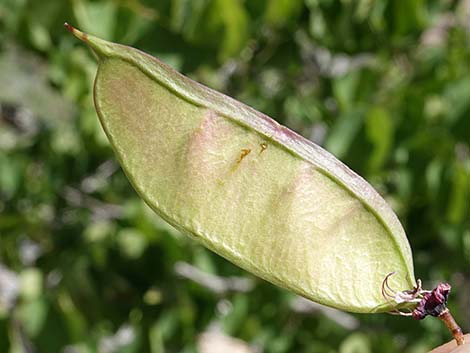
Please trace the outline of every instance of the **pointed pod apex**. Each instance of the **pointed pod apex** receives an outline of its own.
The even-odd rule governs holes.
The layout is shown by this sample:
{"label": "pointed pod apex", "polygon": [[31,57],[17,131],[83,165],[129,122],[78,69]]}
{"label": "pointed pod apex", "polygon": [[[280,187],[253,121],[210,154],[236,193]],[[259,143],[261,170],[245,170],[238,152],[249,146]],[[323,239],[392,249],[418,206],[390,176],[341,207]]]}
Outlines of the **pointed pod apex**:
{"label": "pointed pod apex", "polygon": [[75,28],[71,25],[69,23],[65,22],[64,25],[64,27],[74,35],[74,36],[83,41],[86,43],[88,42],[88,35]]}
{"label": "pointed pod apex", "polygon": [[64,26],[65,28],[72,32],[74,28],[68,23],[66,22],[65,21]]}
{"label": "pointed pod apex", "polygon": [[90,35],[81,31],[69,24],[69,23],[65,22],[64,27],[69,31],[77,38],[87,44],[99,58],[105,57],[109,55],[109,45],[111,43]]}

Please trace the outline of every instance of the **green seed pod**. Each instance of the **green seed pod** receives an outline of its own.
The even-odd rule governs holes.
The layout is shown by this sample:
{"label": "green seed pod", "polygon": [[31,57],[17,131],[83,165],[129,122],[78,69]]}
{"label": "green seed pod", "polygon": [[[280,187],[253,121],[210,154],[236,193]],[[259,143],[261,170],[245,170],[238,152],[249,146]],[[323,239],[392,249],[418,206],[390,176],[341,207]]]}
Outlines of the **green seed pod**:
{"label": "green seed pod", "polygon": [[99,64],[94,90],[95,106],[102,125],[128,178],[138,193],[152,209],[169,223],[235,264],[264,279],[319,303],[353,312],[383,312],[395,308],[382,296],[381,285],[388,273],[398,272],[388,283],[396,290],[407,290],[415,286],[411,250],[402,227],[392,210],[368,183],[325,150],[259,112],[233,99],[206,87],[182,75],[158,60],[133,48],[108,42],[81,32],[68,26],[75,36],[87,43],[97,55]]}

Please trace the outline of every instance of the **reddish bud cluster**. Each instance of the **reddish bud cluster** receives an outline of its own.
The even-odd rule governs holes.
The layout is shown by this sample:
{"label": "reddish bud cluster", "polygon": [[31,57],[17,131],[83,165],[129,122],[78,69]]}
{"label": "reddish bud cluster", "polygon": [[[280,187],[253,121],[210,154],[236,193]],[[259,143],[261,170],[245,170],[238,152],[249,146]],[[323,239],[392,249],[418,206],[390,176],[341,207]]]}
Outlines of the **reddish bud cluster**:
{"label": "reddish bud cluster", "polygon": [[415,309],[414,309],[412,313],[412,317],[417,320],[421,320],[429,315],[437,317],[444,313],[446,309],[447,302],[451,287],[448,283],[440,283],[435,289],[430,292],[425,293]]}

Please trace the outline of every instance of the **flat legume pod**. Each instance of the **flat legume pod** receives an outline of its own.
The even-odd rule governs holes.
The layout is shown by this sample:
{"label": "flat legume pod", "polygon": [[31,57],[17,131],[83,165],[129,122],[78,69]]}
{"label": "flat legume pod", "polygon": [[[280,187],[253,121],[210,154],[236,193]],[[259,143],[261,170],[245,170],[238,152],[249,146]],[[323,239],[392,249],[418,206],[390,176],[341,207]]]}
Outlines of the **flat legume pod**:
{"label": "flat legume pod", "polygon": [[94,90],[95,105],[102,125],[127,176],[138,193],[154,211],[171,224],[230,261],[266,280],[320,303],[352,312],[383,312],[393,308],[381,295],[381,283],[389,272],[398,272],[389,281],[394,290],[410,290],[415,284],[411,251],[403,229],[393,211],[368,183],[325,150],[248,106],[185,77],[153,57],[133,48],[108,42],[86,34],[70,27],[73,33],[88,44],[98,56],[99,64]]}

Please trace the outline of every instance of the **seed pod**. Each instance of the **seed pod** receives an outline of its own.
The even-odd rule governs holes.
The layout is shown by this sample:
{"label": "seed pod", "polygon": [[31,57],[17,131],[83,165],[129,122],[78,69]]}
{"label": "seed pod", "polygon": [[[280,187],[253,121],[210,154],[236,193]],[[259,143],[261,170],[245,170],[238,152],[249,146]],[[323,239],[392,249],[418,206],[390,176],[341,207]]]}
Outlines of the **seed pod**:
{"label": "seed pod", "polygon": [[259,277],[320,303],[352,312],[384,312],[394,308],[381,296],[381,284],[388,273],[397,271],[391,284],[397,291],[415,287],[411,250],[399,221],[387,204],[369,184],[325,150],[248,106],[185,77],[158,60],[133,48],[108,42],[83,33],[69,26],[72,32],[91,47],[98,57],[99,65],[94,88],[95,106],[102,125],[128,178],[138,193],[153,210],[168,222],[215,252]]}

